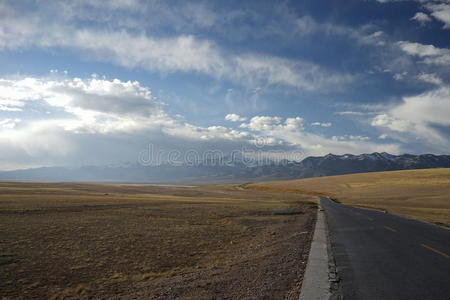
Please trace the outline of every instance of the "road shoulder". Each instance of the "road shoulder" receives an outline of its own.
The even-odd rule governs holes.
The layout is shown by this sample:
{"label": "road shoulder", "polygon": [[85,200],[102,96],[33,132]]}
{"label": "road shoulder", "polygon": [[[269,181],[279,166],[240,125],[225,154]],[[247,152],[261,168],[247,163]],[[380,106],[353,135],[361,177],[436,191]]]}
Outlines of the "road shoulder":
{"label": "road shoulder", "polygon": [[305,275],[299,300],[330,299],[331,295],[330,291],[329,270],[328,235],[325,215],[323,209],[319,206],[317,213],[317,220],[310,252],[305,273]]}

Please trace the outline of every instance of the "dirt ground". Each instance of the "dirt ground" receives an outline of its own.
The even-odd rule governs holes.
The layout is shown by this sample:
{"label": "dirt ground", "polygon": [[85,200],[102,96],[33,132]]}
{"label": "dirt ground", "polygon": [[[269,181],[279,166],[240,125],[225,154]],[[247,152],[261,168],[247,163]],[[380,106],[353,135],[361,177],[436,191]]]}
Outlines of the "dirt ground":
{"label": "dirt ground", "polygon": [[238,186],[174,187],[143,185],[57,183],[26,183],[0,182],[0,299],[298,299],[316,214],[315,197],[289,193],[243,190]]}

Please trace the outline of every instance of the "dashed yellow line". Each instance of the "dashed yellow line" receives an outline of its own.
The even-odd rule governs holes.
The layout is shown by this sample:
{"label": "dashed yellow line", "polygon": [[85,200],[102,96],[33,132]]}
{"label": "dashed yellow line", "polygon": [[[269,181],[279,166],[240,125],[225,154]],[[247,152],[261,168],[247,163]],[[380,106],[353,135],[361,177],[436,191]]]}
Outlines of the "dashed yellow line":
{"label": "dashed yellow line", "polygon": [[442,256],[448,259],[450,259],[450,255],[447,254],[434,248],[429,246],[425,244],[421,244],[421,246],[425,248]]}
{"label": "dashed yellow line", "polygon": [[384,226],[384,228],[388,230],[393,232],[397,232],[397,230],[393,228],[388,226]]}

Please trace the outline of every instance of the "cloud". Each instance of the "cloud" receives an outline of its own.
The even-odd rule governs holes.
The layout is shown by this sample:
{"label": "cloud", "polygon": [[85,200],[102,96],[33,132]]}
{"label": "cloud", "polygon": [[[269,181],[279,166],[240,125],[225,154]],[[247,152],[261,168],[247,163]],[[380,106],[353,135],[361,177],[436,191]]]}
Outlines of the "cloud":
{"label": "cloud", "polygon": [[422,62],[427,64],[446,65],[450,64],[450,49],[446,48],[439,48],[432,45],[425,45],[423,44],[404,41],[397,42],[397,44],[400,48],[402,50],[406,53],[410,55],[419,57],[424,59]]}
{"label": "cloud", "polygon": [[[276,116],[255,116],[246,123],[241,124],[241,130],[215,125],[203,127],[187,123],[166,113],[164,109],[165,105],[162,101],[154,97],[150,89],[135,81],[126,81],[96,77],[82,78],[73,78],[53,72],[50,77],[26,77],[0,78],[2,90],[0,101],[8,107],[20,107],[21,111],[15,112],[19,117],[2,119],[0,126],[0,168],[16,168],[49,165],[78,165],[115,163],[135,161],[146,144],[150,142],[156,147],[181,151],[188,149],[203,151],[207,149],[219,149],[223,152],[250,147],[262,138],[269,156],[271,147],[275,147],[285,154],[291,151],[302,151],[305,155],[340,151],[361,150],[357,141],[336,141],[304,132],[304,119],[300,117],[283,118]],[[236,114],[229,114],[227,120],[243,121],[243,117]],[[361,149],[369,149],[367,145]]]}
{"label": "cloud", "polygon": [[8,119],[0,119],[0,128],[3,129],[13,129],[15,128],[17,124],[21,122],[21,120],[16,118],[17,119],[10,119],[6,118]]}
{"label": "cloud", "polygon": [[281,117],[263,116],[256,116],[251,118],[249,123],[244,123],[239,126],[242,128],[247,128],[253,131],[268,132],[276,130],[298,131],[304,129],[304,119],[300,117],[287,118],[285,120],[283,125]]}
{"label": "cloud", "polygon": [[431,18],[426,14],[422,12],[418,12],[410,19],[413,20],[414,20],[418,22],[422,25],[423,25],[431,21]]}
{"label": "cloud", "polygon": [[353,111],[341,111],[339,112],[335,112],[336,115],[351,116],[364,116],[368,114],[367,112]]}
{"label": "cloud", "polygon": [[[184,122],[181,118],[171,116],[164,109],[164,102],[154,97],[150,89],[135,81],[126,81],[96,77],[82,78],[73,78],[53,72],[50,77],[26,77],[0,78],[1,88],[0,101],[9,107],[20,107],[16,118],[5,118],[0,121],[0,168],[19,168],[52,165],[80,165],[134,162],[149,142],[157,149],[174,150],[181,152],[193,149],[200,152],[210,149],[217,149],[225,153],[235,150],[254,147],[260,140],[264,140],[264,150],[268,156],[285,155],[293,151],[303,153],[302,157],[330,153],[357,153],[380,150],[397,153],[401,150],[399,144],[377,144],[362,138],[355,138],[350,135],[343,139],[329,138],[306,132],[304,126],[305,120],[299,116],[287,118],[276,116],[254,116],[247,122],[241,124],[239,130],[217,125],[203,127]],[[243,117],[231,113],[227,119],[241,121]],[[279,151],[276,155],[271,150],[274,146]]]}
{"label": "cloud", "polygon": [[396,44],[405,52],[410,55],[415,56],[422,58],[424,63],[429,64],[446,65],[450,64],[450,49],[446,48],[439,48],[432,45],[424,45],[424,44],[401,41]]}
{"label": "cloud", "polygon": [[233,114],[228,114],[225,116],[225,120],[233,122],[241,122],[246,121],[246,118],[236,114],[232,113]]}
{"label": "cloud", "polygon": [[295,117],[293,118],[287,118],[285,121],[285,125],[281,127],[284,128],[288,130],[296,130],[294,131],[303,130],[304,128],[304,119],[300,117]]}
{"label": "cloud", "polygon": [[254,53],[232,53],[211,40],[199,38],[191,34],[182,34],[162,37],[148,35],[143,30],[118,28],[113,30],[107,30],[103,27],[85,27],[75,26],[66,20],[56,19],[43,19],[41,15],[29,13],[21,14],[9,7],[3,6],[4,18],[0,19],[0,50],[25,49],[32,47],[43,49],[64,49],[77,54],[83,58],[100,61],[104,61],[128,68],[138,68],[165,74],[175,72],[202,74],[218,79],[224,79],[238,84],[258,86],[262,84],[288,86],[308,90],[324,90],[324,85],[331,89],[350,83],[354,79],[352,75],[328,70],[310,62]]}
{"label": "cloud", "polygon": [[438,20],[444,23],[444,27],[442,28],[446,29],[450,28],[450,5],[442,3],[440,4],[430,3],[432,4],[427,4],[425,7],[430,11],[432,16]]}
{"label": "cloud", "polygon": [[393,78],[396,80],[401,80],[409,73],[405,72],[401,72],[403,73],[397,73],[393,75]]}
{"label": "cloud", "polygon": [[362,45],[370,45],[381,46],[385,45],[385,37],[384,32],[377,30],[374,31],[373,26],[363,26],[357,29],[343,25],[326,22],[320,23],[311,17],[307,15],[301,17],[285,12],[282,19],[290,20],[289,26],[289,30],[285,30],[285,34],[288,33],[289,35],[296,34],[301,36],[306,35],[315,35],[313,34],[340,36],[352,39],[353,40]]}
{"label": "cloud", "polygon": [[450,143],[448,137],[439,128],[450,126],[450,91],[450,86],[442,86],[415,96],[408,97],[404,97],[401,103],[391,108],[387,111],[376,116],[371,121],[371,125],[377,127],[389,130],[384,134],[400,133],[399,139],[416,140],[425,142],[430,146],[441,151],[450,151]]}
{"label": "cloud", "polygon": [[329,127],[333,126],[332,125],[332,123],[328,122],[314,122],[310,124],[313,126]]}
{"label": "cloud", "polygon": [[[386,45],[385,36],[384,32],[380,31],[376,31],[370,34],[358,37],[357,40],[358,40],[364,44],[380,46],[382,46]],[[359,36],[360,34],[361,33],[356,33],[356,36]]]}
{"label": "cloud", "polygon": [[305,155],[302,157],[313,155],[324,155],[330,153],[344,154],[347,153],[360,153],[378,151],[384,151],[394,153],[401,153],[401,146],[398,144],[378,144],[371,141],[369,137],[348,135],[339,137],[334,136],[329,138],[319,135],[311,133],[305,131],[303,127],[304,120],[300,117],[286,119],[284,123],[282,118],[278,117],[262,116],[256,116],[251,119],[249,123],[242,124],[241,127],[246,128],[268,137],[281,141],[285,144],[297,146]]}
{"label": "cloud", "polygon": [[420,80],[429,83],[437,85],[439,85],[443,84],[443,82],[441,78],[435,74],[422,73],[417,76],[417,78]]}
{"label": "cloud", "polygon": [[369,137],[365,136],[359,136],[349,135],[346,135],[342,136],[334,136],[333,135],[332,140],[339,141],[344,141],[348,140],[355,141],[369,141],[370,139]]}
{"label": "cloud", "polygon": [[105,132],[121,130],[135,130],[155,118],[165,118],[166,116],[160,107],[161,103],[152,96],[150,90],[140,86],[139,82],[124,82],[117,79],[110,80],[91,78],[86,79],[74,78],[62,78],[58,79],[25,77],[20,79],[0,79],[0,105],[10,109],[18,107],[23,110],[25,105],[31,102],[45,103],[49,107],[60,108],[74,117],[60,120],[60,127],[72,130],[81,130]]}
{"label": "cloud", "polygon": [[86,5],[90,5],[93,7],[101,8],[106,9],[138,9],[143,4],[138,0],[115,0],[104,2],[106,1],[96,0],[82,0],[77,2],[81,3],[79,4]]}
{"label": "cloud", "polygon": [[[181,33],[194,29],[205,28],[209,29],[220,20],[218,14],[213,11],[204,3],[186,2],[181,2],[176,5],[171,4],[164,1],[154,0],[150,1],[132,0],[114,0],[110,1],[92,0],[78,0],[76,1],[60,1],[52,3],[40,3],[40,5],[33,8],[33,12],[30,15],[38,14],[49,18],[59,23],[73,23],[88,22],[92,25],[98,25],[102,26],[107,23],[110,29],[117,29],[144,30],[150,32],[158,32],[162,29],[170,29]],[[22,14],[30,11],[22,10]],[[147,18],[150,14],[153,18]]]}
{"label": "cloud", "polygon": [[391,116],[387,114],[379,114],[372,119],[371,125],[373,126],[386,127],[394,131],[404,132],[408,132],[413,128],[413,124],[410,121],[397,118]]}
{"label": "cloud", "polygon": [[444,86],[433,90],[414,96],[404,98],[404,102],[399,106],[393,109],[394,114],[404,119],[410,119],[415,122],[425,122],[431,124],[437,124],[445,126],[450,126],[450,118],[447,117],[450,115],[450,86]]}
{"label": "cloud", "polygon": [[[450,28],[450,3],[446,0],[413,0],[423,4],[423,7],[430,11],[430,15],[436,19],[444,23],[443,29],[447,29]],[[426,14],[422,12],[418,12],[410,19],[418,22],[422,25],[431,21],[431,18]],[[407,0],[376,0],[377,2],[382,3],[394,2],[409,1]]]}
{"label": "cloud", "polygon": [[301,88],[307,90],[314,90],[321,89],[326,90],[328,85],[336,87],[349,83],[353,80],[353,76],[346,74],[338,74],[331,72],[327,72],[323,70],[319,66],[309,62],[297,60],[293,60],[265,55],[240,55],[232,58],[233,66],[232,76],[241,80],[249,82],[255,86],[262,82],[273,85],[281,84]]}
{"label": "cloud", "polygon": [[281,126],[279,125],[282,119],[281,117],[261,116],[256,116],[252,118],[251,118],[249,123],[244,123],[239,126],[242,128],[247,128],[254,131],[268,131],[273,129],[277,126]]}
{"label": "cloud", "polygon": [[[398,79],[410,76],[416,85],[419,80],[441,86],[446,77],[434,64],[449,65],[449,49],[404,41],[391,47],[389,31],[381,22],[361,26],[357,28],[321,21],[306,15],[300,17],[286,4],[275,4],[274,19],[269,22],[265,19],[267,11],[253,10],[257,5],[224,11],[224,6],[190,2],[171,5],[163,1],[144,2],[136,0],[95,1],[81,0],[35,5],[33,11],[22,4],[0,4],[0,51],[19,52],[47,51],[87,60],[104,62],[131,69],[138,69],[171,77],[172,73],[198,76],[201,82],[210,77],[218,87],[216,93],[232,87],[226,94],[224,106],[230,111],[245,115],[229,114],[225,119],[242,125],[236,129],[212,123],[201,126],[183,121],[183,116],[177,117],[169,114],[165,104],[154,96],[151,89],[138,82],[99,78],[75,78],[52,76],[48,78],[0,78],[0,113],[8,119],[0,130],[1,148],[28,157],[27,163],[60,163],[66,160],[78,163],[93,161],[103,162],[117,155],[118,160],[131,160],[144,141],[149,140],[172,147],[183,147],[189,145],[200,148],[211,144],[223,148],[247,145],[262,137],[271,145],[299,149],[306,154],[317,155],[330,152],[401,151],[400,144],[377,140],[375,136],[386,134],[393,137],[390,141],[419,127],[443,137],[433,122],[405,117],[391,107],[369,110],[356,106],[347,107],[336,115],[363,116],[377,128],[373,140],[368,140],[362,127],[355,136],[340,131],[335,139],[329,134],[337,134],[333,128],[321,131],[323,135],[310,133],[311,126],[329,127],[332,123],[304,121],[303,116],[288,118],[277,116],[263,116],[272,108],[264,106],[274,98],[291,99],[294,91],[300,102],[307,98],[324,99],[303,91],[322,92],[339,90],[359,78],[346,71],[341,72],[334,69],[353,70],[358,68],[360,60],[378,63],[383,59]],[[355,44],[353,59],[344,59],[339,63],[322,57],[303,45],[317,36],[323,37],[325,43],[341,46],[349,42]],[[413,21],[426,22],[426,18],[438,18],[430,11],[413,16]],[[269,42],[283,47],[265,52],[266,48],[255,47]],[[296,58],[302,55],[320,60],[320,64]],[[364,84],[377,80],[369,74],[364,80]],[[20,160],[3,158],[2,164]],[[416,61],[433,64],[427,69]],[[389,53],[374,48],[385,45]],[[359,56],[369,50],[370,57]],[[293,51],[280,51],[295,46]],[[356,85],[353,92],[360,93]],[[329,105],[322,101],[318,106]],[[428,87],[420,83],[419,88]],[[285,87],[300,89],[293,91]],[[282,93],[274,96],[273,91]],[[408,87],[395,92],[406,91]],[[15,124],[15,118],[22,120]]]}
{"label": "cloud", "polygon": [[[0,159],[0,167],[26,167],[39,165],[104,164],[114,162],[133,162],[143,147],[150,141],[168,148],[174,147],[182,149],[190,145],[197,149],[215,145],[222,149],[236,148],[238,144],[250,144],[253,138],[249,133],[220,126],[199,127],[179,120],[164,112],[164,103],[153,96],[149,88],[141,86],[138,81],[122,81],[118,79],[78,78],[52,77],[31,77],[0,79],[2,90],[0,102],[9,105],[20,105],[21,110],[16,113],[22,118],[8,118],[0,120],[0,148],[9,150]],[[57,112],[50,114],[46,111]],[[11,153],[18,154],[11,157]]]}

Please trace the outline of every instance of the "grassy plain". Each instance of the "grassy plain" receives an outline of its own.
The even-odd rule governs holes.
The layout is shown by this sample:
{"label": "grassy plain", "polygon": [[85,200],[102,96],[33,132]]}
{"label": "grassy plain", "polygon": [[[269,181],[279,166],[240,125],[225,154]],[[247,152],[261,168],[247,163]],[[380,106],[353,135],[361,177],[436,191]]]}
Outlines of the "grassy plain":
{"label": "grassy plain", "polygon": [[297,299],[310,242],[316,208],[312,196],[266,191],[243,190],[238,186],[176,187],[118,184],[0,182],[0,299],[226,299]]}
{"label": "grassy plain", "polygon": [[258,190],[301,193],[305,194],[330,196],[345,204],[368,208],[383,209],[391,213],[435,223],[450,226],[450,169],[425,169],[423,170],[413,170],[382,172],[323,177],[297,180],[266,182],[247,185],[246,188]]}

